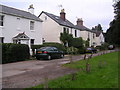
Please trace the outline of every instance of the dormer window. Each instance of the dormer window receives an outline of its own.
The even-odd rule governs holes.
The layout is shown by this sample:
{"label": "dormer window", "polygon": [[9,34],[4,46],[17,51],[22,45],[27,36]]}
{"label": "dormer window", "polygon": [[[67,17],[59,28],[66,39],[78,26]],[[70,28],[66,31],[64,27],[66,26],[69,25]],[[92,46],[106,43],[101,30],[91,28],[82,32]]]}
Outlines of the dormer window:
{"label": "dormer window", "polygon": [[0,26],[3,26],[3,22],[4,16],[2,15],[0,15]]}
{"label": "dormer window", "polygon": [[30,21],[30,30],[34,30],[34,24],[35,22],[34,21]]}

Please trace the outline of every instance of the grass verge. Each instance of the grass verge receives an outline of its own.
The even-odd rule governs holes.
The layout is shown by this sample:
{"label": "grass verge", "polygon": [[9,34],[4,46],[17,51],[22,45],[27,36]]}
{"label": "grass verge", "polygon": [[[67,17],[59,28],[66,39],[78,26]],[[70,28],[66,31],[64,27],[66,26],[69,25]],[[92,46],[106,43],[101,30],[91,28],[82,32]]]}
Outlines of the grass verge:
{"label": "grass verge", "polygon": [[[64,77],[60,77],[56,79],[48,81],[47,85],[49,89],[50,88],[118,88],[118,53],[120,52],[114,52],[110,53],[99,56],[94,57],[89,60],[90,70],[90,72],[88,73],[84,70],[86,70],[86,60],[82,60],[75,62],[71,64],[64,64],[65,67],[73,68],[78,70],[79,71],[74,74],[74,80],[72,80],[73,76],[72,74],[63,76]],[[44,84],[40,84],[42,85],[38,85],[34,87],[31,88],[43,88],[44,86]]]}

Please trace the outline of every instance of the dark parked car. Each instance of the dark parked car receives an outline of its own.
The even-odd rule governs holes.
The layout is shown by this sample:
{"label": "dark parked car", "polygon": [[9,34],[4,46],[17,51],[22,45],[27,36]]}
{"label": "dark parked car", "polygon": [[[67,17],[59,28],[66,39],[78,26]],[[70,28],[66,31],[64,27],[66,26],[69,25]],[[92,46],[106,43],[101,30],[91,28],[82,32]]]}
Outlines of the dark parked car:
{"label": "dark parked car", "polygon": [[36,57],[38,60],[42,58],[43,59],[48,59],[49,60],[55,58],[63,58],[64,56],[64,55],[63,51],[58,50],[56,47],[43,47],[41,48],[36,50]]}
{"label": "dark parked car", "polygon": [[97,53],[97,49],[90,47],[88,48],[86,48],[85,52],[88,53]]}

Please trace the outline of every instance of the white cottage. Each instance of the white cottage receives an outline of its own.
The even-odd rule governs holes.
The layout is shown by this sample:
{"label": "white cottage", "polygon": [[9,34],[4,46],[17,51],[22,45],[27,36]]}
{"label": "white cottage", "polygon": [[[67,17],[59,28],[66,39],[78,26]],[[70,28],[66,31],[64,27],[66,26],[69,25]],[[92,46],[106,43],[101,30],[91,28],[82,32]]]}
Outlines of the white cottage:
{"label": "white cottage", "polygon": [[69,33],[69,34],[73,34],[73,37],[80,37],[80,31],[76,26],[66,19],[66,15],[65,17],[66,13],[65,14],[64,9],[62,9],[60,13],[60,16],[58,16],[51,14],[47,12],[42,11],[40,15],[39,16],[40,19],[43,20],[43,40],[46,42],[56,42],[61,43],[60,38],[60,33],[64,32],[65,31]]}
{"label": "white cottage", "polygon": [[103,33],[103,31],[96,31],[96,40],[95,40],[96,42],[96,46],[102,46],[100,45],[104,44],[105,40]]}
{"label": "white cottage", "polygon": [[83,25],[83,21],[82,18],[78,18],[76,22],[77,22],[77,23],[76,27],[80,29],[80,35],[83,39],[83,40],[87,41],[85,40],[89,40],[89,45],[92,46],[96,46],[96,40],[95,42],[96,38],[96,33]]}
{"label": "white cottage", "polygon": [[11,43],[28,44],[30,46],[34,44],[42,44],[42,20],[38,18],[38,17],[34,15],[34,10],[33,5],[30,5],[29,10],[28,8],[29,12],[21,10],[6,6],[2,5],[0,5],[0,10],[1,8],[0,13],[0,43]]}

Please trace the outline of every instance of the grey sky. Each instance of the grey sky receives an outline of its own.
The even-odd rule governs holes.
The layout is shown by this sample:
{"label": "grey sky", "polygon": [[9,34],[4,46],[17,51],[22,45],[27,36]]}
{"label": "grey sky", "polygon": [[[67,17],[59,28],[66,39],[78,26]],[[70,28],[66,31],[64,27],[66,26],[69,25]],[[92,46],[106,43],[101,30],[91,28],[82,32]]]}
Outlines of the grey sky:
{"label": "grey sky", "polygon": [[62,8],[64,8],[66,13],[66,18],[72,22],[73,24],[77,24],[76,23],[77,18],[82,18],[84,22],[84,25],[89,28],[91,29],[94,26],[98,24],[101,24],[103,28],[103,29],[105,32],[107,28],[108,30],[109,24],[113,19],[114,17],[114,8],[112,7],[113,3],[113,0],[25,0],[27,1],[23,0],[0,0],[0,3],[4,5],[10,6],[15,8],[23,10],[28,11],[28,8],[30,4],[34,4],[33,5],[35,9],[35,15],[39,16],[38,15],[42,12],[40,11],[45,11],[59,16],[60,11],[61,7],[60,9],[59,5],[62,5]]}

